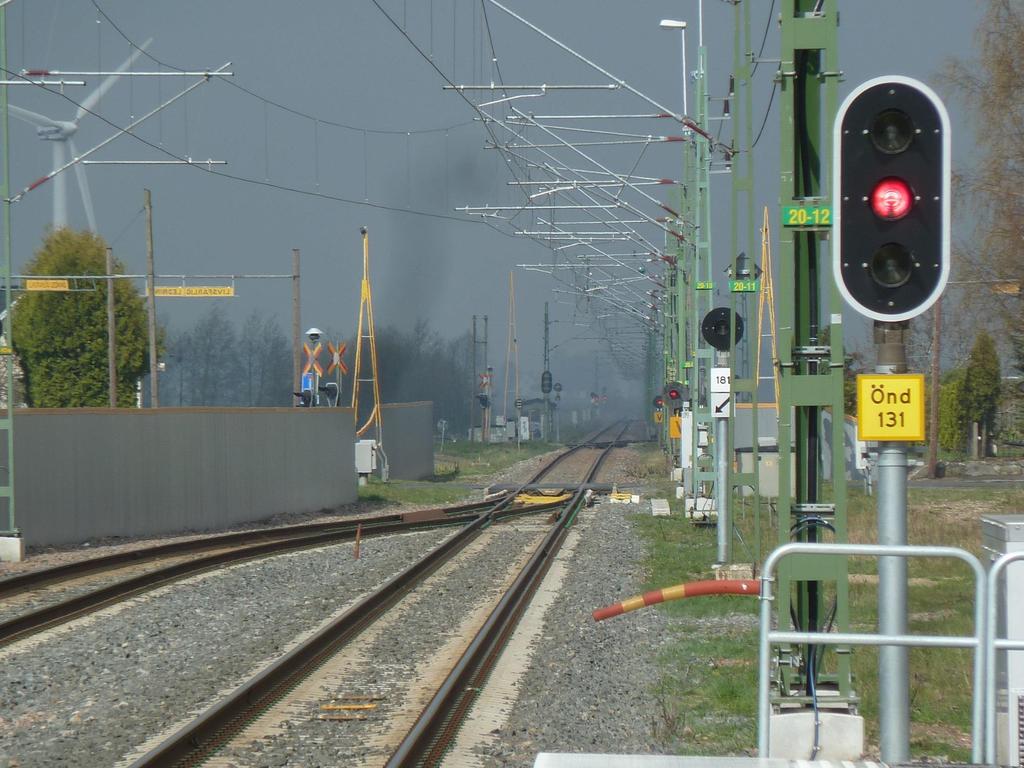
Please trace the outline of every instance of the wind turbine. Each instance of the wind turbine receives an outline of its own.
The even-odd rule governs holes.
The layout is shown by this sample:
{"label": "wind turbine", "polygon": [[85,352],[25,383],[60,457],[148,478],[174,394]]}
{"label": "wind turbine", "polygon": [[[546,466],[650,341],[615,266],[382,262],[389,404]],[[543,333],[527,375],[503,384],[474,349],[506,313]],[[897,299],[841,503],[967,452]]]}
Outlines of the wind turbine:
{"label": "wind turbine", "polygon": [[[53,167],[57,169],[79,155],[73,138],[83,117],[90,112],[115,83],[121,73],[127,70],[152,41],[151,37],[138,48],[134,49],[126,60],[94,90],[83,100],[70,121],[56,120],[14,105],[8,107],[12,116],[34,126],[39,139],[52,142]],[[53,228],[67,227],[67,182],[64,174],[57,174],[53,179]],[[89,189],[84,167],[76,162],[74,169],[90,231],[96,232],[97,228]]]}

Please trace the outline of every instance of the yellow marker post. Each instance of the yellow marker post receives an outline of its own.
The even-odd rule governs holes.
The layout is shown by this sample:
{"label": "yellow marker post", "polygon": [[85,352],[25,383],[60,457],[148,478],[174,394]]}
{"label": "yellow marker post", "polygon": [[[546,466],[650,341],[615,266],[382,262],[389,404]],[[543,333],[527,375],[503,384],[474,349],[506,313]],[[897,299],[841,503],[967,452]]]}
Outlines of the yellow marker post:
{"label": "yellow marker post", "polygon": [[878,375],[857,375],[857,422],[859,439],[869,441],[923,442],[925,438],[924,374],[878,374]]}
{"label": "yellow marker post", "polygon": [[669,416],[669,436],[673,439],[681,439],[681,416]]}

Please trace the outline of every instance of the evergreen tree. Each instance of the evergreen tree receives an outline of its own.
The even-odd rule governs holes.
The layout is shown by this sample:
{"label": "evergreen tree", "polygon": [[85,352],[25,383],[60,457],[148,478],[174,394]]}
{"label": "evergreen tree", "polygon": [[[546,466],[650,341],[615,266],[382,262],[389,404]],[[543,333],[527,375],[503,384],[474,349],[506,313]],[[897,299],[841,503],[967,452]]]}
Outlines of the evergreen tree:
{"label": "evergreen tree", "polygon": [[[12,314],[14,347],[25,373],[27,404],[36,407],[101,407],[109,405],[107,357],[107,280],[73,280],[74,292],[27,292],[18,301]],[[114,280],[117,353],[116,357],[118,406],[134,406],[136,381],[148,368],[147,327],[144,303],[129,280]],[[61,228],[49,233],[25,270],[25,274],[84,276],[106,274],[106,243],[95,233]],[[122,265],[115,260],[115,272],[123,271]]]}
{"label": "evergreen tree", "polygon": [[993,428],[1001,390],[1001,377],[1000,362],[993,338],[986,331],[981,331],[977,335],[969,357],[967,371],[962,392],[964,411],[969,422],[977,422],[983,435],[988,436]]}

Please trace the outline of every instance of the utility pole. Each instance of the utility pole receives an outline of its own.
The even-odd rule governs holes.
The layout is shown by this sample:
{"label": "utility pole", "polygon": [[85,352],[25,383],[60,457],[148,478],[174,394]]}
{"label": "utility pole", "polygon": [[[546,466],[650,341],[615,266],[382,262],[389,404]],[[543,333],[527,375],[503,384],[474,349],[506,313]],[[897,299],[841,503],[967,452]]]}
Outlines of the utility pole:
{"label": "utility pole", "polygon": [[542,438],[549,441],[553,433],[552,422],[552,414],[550,398],[551,383],[549,337],[549,304],[545,301],[544,308],[543,364],[542,373],[542,393],[544,401],[544,421]]}
{"label": "utility pole", "polygon": [[[750,471],[733,470],[733,461],[724,462],[725,475],[721,477],[728,502],[733,498],[737,487],[750,488],[750,514],[754,527],[752,560],[756,564],[762,559],[761,526],[762,501],[759,485],[759,399],[757,373],[757,357],[759,346],[748,296],[756,296],[760,286],[754,259],[756,231],[760,224],[755,212],[754,183],[752,70],[755,53],[752,49],[751,26],[751,7],[754,0],[742,0],[734,5],[734,30],[733,73],[725,102],[725,110],[732,123],[732,146],[728,158],[731,171],[731,225],[729,285],[730,307],[729,328],[737,328],[737,314],[741,314],[747,329],[742,345],[737,342],[735,332],[729,335],[729,359],[731,363],[729,417],[725,436],[727,457],[735,456],[736,430],[740,402],[749,407],[750,429]],[[730,541],[725,551],[731,553],[732,530],[728,530]]]}
{"label": "utility pole", "polygon": [[[300,386],[302,362],[301,306],[300,295],[300,252],[299,248],[292,248],[292,340],[293,382],[294,386]],[[339,403],[341,393],[339,388]]]}
{"label": "utility pole", "polygon": [[157,346],[156,341],[156,313],[155,304],[153,226],[151,191],[145,188],[144,193],[144,206],[146,211],[147,233],[147,298],[149,353],[150,383],[151,408],[159,408]]}
{"label": "utility pole", "polygon": [[[3,282],[4,299],[7,312],[7,323],[4,329],[6,347],[3,351],[6,363],[6,405],[0,412],[0,429],[5,435],[7,463],[6,482],[0,481],[0,499],[6,502],[6,522],[0,517],[0,558],[21,561],[24,551],[20,532],[16,526],[15,513],[14,396],[14,372],[15,359],[13,353],[13,310],[11,284],[11,229],[9,169],[8,87],[0,85],[0,117],[3,133],[2,186],[1,194],[3,205],[4,253],[0,268],[0,278]],[[0,6],[0,66],[7,71],[6,24],[6,9]]]}
{"label": "utility pole", "polygon": [[115,303],[114,286],[114,264],[112,248],[108,247],[106,251],[107,293],[107,300],[108,370],[109,407],[117,408],[116,335]]}

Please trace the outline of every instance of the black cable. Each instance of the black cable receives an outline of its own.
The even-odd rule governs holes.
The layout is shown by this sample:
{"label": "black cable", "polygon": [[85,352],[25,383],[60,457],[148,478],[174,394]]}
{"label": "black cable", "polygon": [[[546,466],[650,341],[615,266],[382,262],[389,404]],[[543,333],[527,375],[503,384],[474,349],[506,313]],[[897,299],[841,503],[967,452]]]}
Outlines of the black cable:
{"label": "black cable", "polygon": [[766,22],[760,49],[757,58],[751,71],[751,79],[756,72],[760,62],[760,59],[763,54],[767,38],[774,12],[775,0],[772,1]]}
{"label": "black cable", "polygon": [[760,128],[757,136],[751,146],[751,150],[756,147],[757,143],[758,143],[765,128],[769,115],[770,115],[773,102],[777,87],[777,82],[773,82],[772,90],[770,96],[769,102]]}

